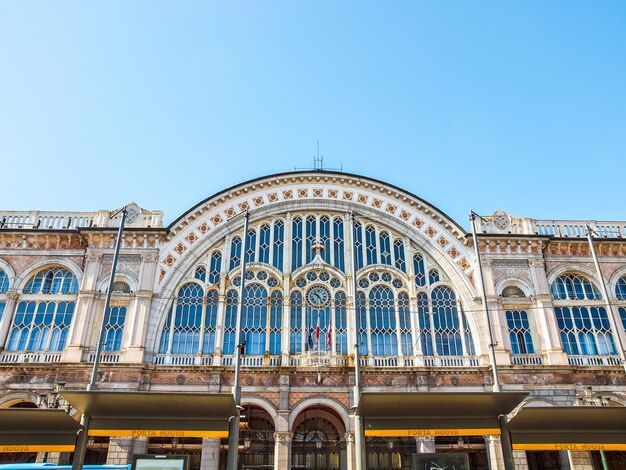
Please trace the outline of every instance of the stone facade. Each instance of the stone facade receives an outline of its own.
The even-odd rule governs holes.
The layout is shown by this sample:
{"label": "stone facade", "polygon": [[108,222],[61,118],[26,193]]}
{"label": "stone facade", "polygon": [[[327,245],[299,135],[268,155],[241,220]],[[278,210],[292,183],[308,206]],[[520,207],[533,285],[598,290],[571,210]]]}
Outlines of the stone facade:
{"label": "stone facade", "polygon": [[[212,393],[232,391],[234,376],[230,306],[241,281],[241,257],[249,256],[247,274],[265,308],[260,328],[251,320],[241,376],[242,404],[250,410],[250,446],[241,445],[251,468],[306,466],[313,468],[354,468],[353,404],[355,342],[360,342],[361,386],[364,391],[490,391],[493,385],[489,329],[502,390],[530,392],[526,406],[571,406],[583,390],[608,397],[612,407],[626,404],[626,377],[622,361],[626,335],[621,315],[626,306],[619,281],[626,275],[626,222],[539,221],[515,218],[501,211],[476,220],[486,296],[483,300],[476,254],[471,235],[437,208],[406,191],[373,179],[340,173],[314,171],[273,175],[237,185],[204,200],[164,228],[161,214],[130,206],[136,215],[125,227],[111,306],[124,314],[120,324],[108,323],[110,346],[103,354],[98,389]],[[88,384],[111,272],[119,215],[101,211],[92,213],[0,212],[0,335],[0,407],[33,402],[62,381],[67,389],[83,389]],[[380,460],[400,458],[406,466],[411,453],[441,451],[446,443],[420,441],[378,443]],[[56,318],[60,318],[60,302],[74,307],[67,326],[43,325],[18,317],[31,303],[34,309],[54,301]],[[107,463],[126,463],[136,453],[151,452],[153,443],[119,436],[109,438]],[[565,315],[576,306],[605,312],[608,326],[564,328],[556,312]],[[206,438],[190,446],[200,455],[197,465],[204,470],[222,468],[225,442]],[[555,285],[567,278],[572,285],[586,278],[599,293],[605,282],[610,306],[602,295],[584,299],[555,297]],[[33,289],[32,277],[52,270],[72,273],[77,290],[54,292],[54,287]],[[481,450],[492,468],[504,468],[498,436],[484,436]],[[249,254],[240,246],[245,211],[249,211],[255,245]],[[585,234],[585,225],[592,226],[603,279],[598,277]],[[590,453],[571,453],[560,463],[582,469],[591,466]],[[593,336],[595,350],[586,343],[563,344],[568,333]],[[331,295],[327,305],[317,305],[311,295],[316,285]],[[453,317],[444,329],[430,322],[446,308]],[[530,468],[523,451],[514,454],[517,468]],[[254,436],[271,442],[271,450],[261,449]],[[15,332],[20,325],[28,330],[22,343]],[[176,318],[197,315],[190,325]],[[38,328],[48,331],[49,338],[32,333]],[[379,314],[389,321],[377,324]],[[62,339],[53,339],[58,328]]]}

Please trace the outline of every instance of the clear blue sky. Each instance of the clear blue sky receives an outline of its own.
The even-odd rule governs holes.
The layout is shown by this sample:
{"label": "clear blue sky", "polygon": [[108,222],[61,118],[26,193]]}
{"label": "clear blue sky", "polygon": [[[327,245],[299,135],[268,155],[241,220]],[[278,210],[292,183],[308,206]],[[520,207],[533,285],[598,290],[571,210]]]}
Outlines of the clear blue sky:
{"label": "clear blue sky", "polygon": [[257,176],[312,166],[318,138],[327,166],[384,180],[407,189],[434,204],[466,227],[469,209],[487,214],[498,208],[517,215],[538,218],[625,219],[624,184],[626,166],[626,1],[421,2],[276,1],[224,2],[193,1],[37,2],[3,0],[0,4],[0,147],[3,209],[90,210],[116,207],[133,200],[145,208],[163,210],[168,223],[199,201],[228,186]]}

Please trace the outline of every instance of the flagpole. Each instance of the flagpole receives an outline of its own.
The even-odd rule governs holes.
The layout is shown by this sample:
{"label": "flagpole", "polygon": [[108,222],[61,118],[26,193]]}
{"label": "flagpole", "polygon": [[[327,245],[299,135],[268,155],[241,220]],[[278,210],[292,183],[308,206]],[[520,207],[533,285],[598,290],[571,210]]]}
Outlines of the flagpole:
{"label": "flagpole", "polygon": [[238,466],[238,455],[239,437],[241,398],[240,373],[241,365],[241,351],[245,343],[241,342],[241,329],[243,300],[246,276],[246,257],[248,233],[249,212],[247,209],[244,214],[243,242],[241,255],[241,278],[239,290],[236,319],[235,342],[235,379],[232,391],[237,410],[235,416],[231,417],[229,425],[228,451],[227,458],[227,470],[236,470]]}
{"label": "flagpole", "polygon": [[[363,429],[361,417],[357,411],[360,399],[361,390],[360,389],[360,369],[359,346],[357,326],[357,275],[356,262],[353,243],[352,249],[353,293],[353,307],[355,322],[354,334],[355,338],[354,347],[355,379],[355,384],[353,390],[354,414],[354,422],[356,465],[356,470],[365,470],[365,447]],[[355,233],[356,216],[352,210],[350,213],[352,225],[352,233]]]}

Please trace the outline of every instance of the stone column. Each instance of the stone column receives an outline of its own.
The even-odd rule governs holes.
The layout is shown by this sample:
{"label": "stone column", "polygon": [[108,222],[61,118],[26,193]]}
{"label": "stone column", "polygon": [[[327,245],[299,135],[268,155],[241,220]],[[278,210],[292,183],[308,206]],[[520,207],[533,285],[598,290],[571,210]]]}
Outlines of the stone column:
{"label": "stone column", "polygon": [[89,344],[98,308],[97,295],[97,288],[98,280],[102,267],[103,257],[101,253],[96,253],[88,252],[86,255],[84,275],[81,284],[80,291],[78,292],[74,314],[70,327],[67,341],[67,345],[62,354],[62,362],[81,362],[83,358],[83,352],[92,345]]}
{"label": "stone column", "polygon": [[350,432],[349,433],[345,433],[345,437],[347,458],[347,469],[352,470],[356,468],[356,453],[355,446],[354,433]]}
{"label": "stone column", "polygon": [[200,470],[219,470],[220,448],[220,438],[202,438],[202,450],[201,457]]}
{"label": "stone column", "polygon": [[274,470],[289,470],[291,467],[291,444],[293,436],[293,433],[289,432],[275,432],[274,435],[275,442],[274,465]]}
{"label": "stone column", "polygon": [[528,463],[525,451],[515,450],[512,451],[515,468],[517,470],[528,470]]}
{"label": "stone column", "polygon": [[148,452],[148,438],[146,437],[135,437],[134,440],[133,444],[132,455],[140,455],[147,454]]}
{"label": "stone column", "polygon": [[591,454],[589,451],[568,451],[570,470],[594,470]]}
{"label": "stone column", "polygon": [[431,436],[421,436],[415,438],[416,442],[416,449],[417,453],[429,454],[430,453],[436,453],[435,438]]}
{"label": "stone column", "polygon": [[0,318],[0,351],[4,350],[7,341],[8,335],[13,318],[15,309],[16,302],[19,295],[17,292],[8,292],[6,298],[4,310]]}
{"label": "stone column", "polygon": [[489,435],[485,437],[487,449],[487,453],[489,464],[490,470],[504,470],[504,460],[502,451],[501,444],[500,436],[493,435]]}
{"label": "stone column", "polygon": [[110,440],[106,463],[108,465],[125,465],[132,462],[133,448],[134,441],[133,438],[125,437],[111,437]]}

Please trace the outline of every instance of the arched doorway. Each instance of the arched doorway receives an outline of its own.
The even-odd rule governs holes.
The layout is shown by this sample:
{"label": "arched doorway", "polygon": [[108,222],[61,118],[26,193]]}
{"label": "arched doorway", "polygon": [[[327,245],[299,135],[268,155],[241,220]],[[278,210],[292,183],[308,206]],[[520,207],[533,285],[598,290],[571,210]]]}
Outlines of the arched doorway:
{"label": "arched doorway", "polygon": [[[273,469],[274,465],[274,436],[275,428],[273,420],[271,416],[266,410],[254,405],[243,405],[242,417],[240,423],[238,469],[252,470]],[[222,439],[221,443],[220,462],[220,470],[227,469],[228,439]]]}
{"label": "arched doorway", "polygon": [[292,469],[319,469],[338,470],[347,468],[345,433],[345,427],[339,415],[332,409],[325,407],[306,408],[295,420],[293,426],[292,453]]}

